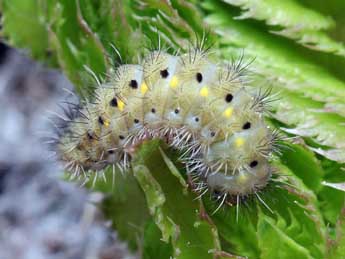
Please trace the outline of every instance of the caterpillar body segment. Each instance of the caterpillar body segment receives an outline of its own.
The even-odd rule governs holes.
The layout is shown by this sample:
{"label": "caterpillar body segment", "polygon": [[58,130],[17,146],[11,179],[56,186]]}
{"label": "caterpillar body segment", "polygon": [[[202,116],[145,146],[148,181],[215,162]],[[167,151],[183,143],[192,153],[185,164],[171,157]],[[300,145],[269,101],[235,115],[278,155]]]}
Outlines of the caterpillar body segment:
{"label": "caterpillar body segment", "polygon": [[243,71],[239,63],[225,64],[210,59],[205,51],[197,49],[177,57],[159,50],[149,53],[139,65],[123,65],[118,67],[109,81],[104,83],[96,89],[93,99],[80,108],[79,116],[70,123],[66,132],[61,135],[57,148],[61,160],[65,162],[67,168],[79,176],[90,170],[100,170],[109,165],[116,165],[123,169],[130,167],[130,159],[139,144],[148,139],[161,138],[181,153],[181,160],[185,163],[187,171],[202,189],[206,188],[222,193],[226,196],[244,196],[255,193],[265,187],[270,179],[273,171],[269,162],[271,155],[275,148],[276,135],[267,125],[264,119],[264,100],[261,92],[247,84],[243,77]]}

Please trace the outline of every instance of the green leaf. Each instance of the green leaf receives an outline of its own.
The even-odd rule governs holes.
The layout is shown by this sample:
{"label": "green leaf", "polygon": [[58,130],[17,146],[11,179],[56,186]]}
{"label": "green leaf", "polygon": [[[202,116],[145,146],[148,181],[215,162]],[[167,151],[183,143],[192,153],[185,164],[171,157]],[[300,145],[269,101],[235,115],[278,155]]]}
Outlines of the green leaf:
{"label": "green leaf", "polygon": [[343,208],[339,216],[336,229],[336,240],[330,242],[331,245],[329,249],[329,253],[327,257],[327,258],[331,259],[344,258],[345,256],[345,209]]}
{"label": "green leaf", "polygon": [[282,163],[292,171],[300,178],[307,187],[315,192],[319,192],[322,187],[322,181],[324,174],[321,166],[319,162],[316,158],[313,153],[299,145],[290,145],[282,149],[282,155],[280,158]]}
{"label": "green leaf", "polygon": [[[254,66],[253,70],[268,79],[276,80],[271,82],[281,88],[292,91],[293,94],[309,97],[317,101],[327,103],[338,103],[344,105],[345,90],[345,83],[334,77],[322,67],[315,64],[305,57],[288,42],[282,40],[277,37],[255,27],[251,23],[243,21],[236,21],[230,11],[219,5],[209,3],[208,8],[212,8],[211,13],[206,19],[207,23],[212,26],[220,37],[219,40],[222,46],[219,52],[222,56],[229,59],[235,53],[243,48],[248,59],[255,58]],[[338,111],[341,115],[345,112],[342,110]]]}
{"label": "green leaf", "polygon": [[335,25],[331,17],[326,17],[319,13],[309,8],[306,8],[296,1],[290,0],[283,1],[273,0],[265,0],[261,1],[249,0],[222,0],[229,4],[241,7],[243,11],[239,19],[252,18],[260,20],[265,20],[269,25],[280,26],[290,28],[295,28],[301,30],[307,29],[310,30],[316,30],[327,29]]}
{"label": "green leaf", "polygon": [[95,84],[93,80],[91,81],[92,76],[87,71],[85,67],[88,67],[98,77],[102,76],[106,71],[107,61],[105,57],[105,50],[103,45],[96,34],[91,29],[87,21],[85,20],[81,11],[79,1],[57,0],[53,7],[52,16],[53,18],[50,25],[49,36],[53,45],[56,50],[59,63],[67,75],[76,86],[80,93],[85,93],[91,85]]}
{"label": "green leaf", "polygon": [[[164,1],[142,0],[143,1],[133,3],[131,7],[134,14],[133,17],[136,22],[136,27],[141,29],[147,36],[157,46],[158,33],[162,41],[169,47],[174,47],[174,49],[187,49],[192,40],[200,42],[201,35],[205,32],[203,19],[200,10],[192,2],[179,0]],[[212,42],[212,36],[210,33],[207,38],[208,41]]]}
{"label": "green leaf", "polygon": [[261,254],[261,258],[309,258],[313,258],[308,250],[294,241],[293,239],[288,236],[280,229],[275,225],[280,224],[285,224],[287,223],[276,222],[271,218],[266,216],[261,212],[259,213],[258,230],[257,236],[258,234],[259,245],[262,252]]}
{"label": "green leaf", "polygon": [[[320,210],[325,220],[335,225],[335,222],[343,205],[345,194],[329,187],[334,181],[337,185],[345,181],[345,175],[342,174],[341,169],[341,165],[328,160],[319,161],[312,152],[308,151],[305,147],[297,145],[290,145],[282,150],[281,162],[293,172],[298,177],[303,181],[304,185],[315,192],[318,197]],[[328,185],[324,181],[326,178]]]}
{"label": "green leaf", "polygon": [[345,182],[339,183],[332,183],[324,181],[323,183],[324,185],[338,190],[345,191]]}
{"label": "green leaf", "polygon": [[[48,59],[48,54],[55,60],[57,59],[60,66],[75,85],[81,95],[88,95],[89,91],[95,84],[94,75],[101,79],[103,78],[110,67],[108,55],[114,52],[112,46],[116,47],[119,53],[126,53],[128,60],[137,55],[137,50],[141,48],[145,43],[141,34],[133,31],[127,18],[128,6],[124,3],[113,0],[105,1],[79,0],[63,0],[39,1],[35,0],[21,1],[4,0],[1,7],[4,13],[2,34],[9,39],[10,44],[27,49],[37,58]],[[23,30],[22,24],[27,25],[30,29]],[[120,58],[116,56],[117,61]],[[93,75],[88,70],[92,71]]]}
{"label": "green leaf", "polygon": [[143,145],[137,153],[133,162],[134,174],[145,193],[150,212],[153,217],[155,222],[162,232],[162,239],[165,241],[171,241],[173,248],[173,254],[175,258],[214,258],[214,253],[220,251],[220,247],[216,229],[205,214],[201,203],[195,199],[197,195],[185,191],[186,184],[181,185],[181,177],[176,177],[176,174],[171,173],[171,164],[164,161],[167,157],[163,158],[159,149],[159,141],[152,141]]}
{"label": "green leaf", "polygon": [[100,1],[80,0],[80,8],[85,20],[89,24],[90,28],[97,36],[102,43],[107,53],[113,53],[111,44],[116,48],[118,52],[124,54],[124,61],[131,62],[133,57],[137,56],[139,51],[145,44],[144,38],[142,34],[139,30],[134,31],[133,27],[132,14],[129,4],[124,1],[109,0],[105,1]]}
{"label": "green leaf", "polygon": [[[246,256],[250,258],[260,258],[260,251],[256,234],[257,209],[254,203],[245,204],[239,204],[238,209],[235,205],[230,207],[226,206],[213,215],[213,213],[217,207],[214,201],[210,200],[210,195],[205,195],[204,202],[206,208],[218,229],[219,235],[222,239],[222,249],[236,255]],[[238,220],[236,216],[238,212]]]}
{"label": "green leaf", "polygon": [[277,34],[293,39],[304,46],[312,49],[327,52],[334,53],[341,56],[345,56],[345,48],[344,44],[337,42],[328,36],[323,30],[334,27],[335,23],[331,17],[327,17],[310,8],[305,7],[296,1],[292,0],[278,1],[280,0],[266,0],[262,1],[250,0],[223,0],[232,5],[240,6],[243,11],[241,15],[235,18],[240,19],[244,19],[251,18],[259,20],[264,20],[269,26],[277,26],[279,30],[272,28],[271,32]]}
{"label": "green leaf", "polygon": [[[339,214],[344,205],[345,199],[345,192],[326,186],[324,186],[318,194],[319,204],[320,202],[320,208],[326,220],[330,223],[332,227],[336,224]],[[338,183],[345,182],[345,176],[344,172],[343,165],[337,163],[326,159],[321,159],[321,164],[323,169],[326,174],[323,181],[334,183]]]}
{"label": "green leaf", "polygon": [[345,160],[345,149],[342,148],[338,149],[329,149],[325,150],[321,148],[314,148],[310,147],[310,150],[314,151],[314,152],[323,156],[331,160],[335,161],[339,163],[343,163]]}
{"label": "green leaf", "polygon": [[[275,103],[275,107],[276,111],[274,117],[292,128],[282,128],[286,132],[306,137],[312,137],[315,141],[321,145],[334,147],[334,150],[345,150],[345,127],[342,126],[343,117],[333,113],[326,113],[322,111],[322,105],[305,97],[298,97],[297,95],[290,92],[283,92],[280,100]],[[308,106],[308,110],[304,108]],[[337,157],[338,161],[341,157]]]}
{"label": "green leaf", "polygon": [[[284,232],[285,236],[281,236],[281,242],[285,245],[289,244],[289,239],[294,240],[296,244],[308,250],[308,251],[313,258],[323,258],[325,253],[326,237],[326,227],[322,216],[319,210],[316,195],[305,186],[302,181],[295,176],[299,169],[295,168],[293,172],[288,168],[279,163],[275,164],[280,176],[277,180],[280,181],[284,188],[279,188],[279,186],[273,186],[261,197],[274,213],[270,214],[263,210],[261,211],[265,212],[266,216],[262,218],[265,225],[274,223],[275,227]],[[290,249],[294,250],[301,250],[293,245]],[[267,215],[275,220],[266,220]],[[275,250],[280,249],[278,246]],[[277,232],[277,235],[282,234]],[[266,246],[269,244],[263,244]]]}
{"label": "green leaf", "polygon": [[[102,205],[102,208],[106,218],[112,221],[112,226],[119,234],[120,238],[127,241],[131,249],[138,249],[141,245],[140,241],[144,234],[144,228],[146,224],[150,219],[149,213],[143,193],[132,174],[129,172],[123,175],[116,170],[114,175],[111,167],[104,172],[102,177],[94,175],[87,184],[88,187],[105,194],[105,198]],[[99,179],[95,179],[96,176]]]}
{"label": "green leaf", "polygon": [[170,259],[172,255],[172,247],[170,243],[167,243],[161,240],[161,231],[153,221],[149,221],[145,228],[143,242],[144,242],[143,247],[143,259],[150,259],[154,258],[165,259]]}
{"label": "green leaf", "polygon": [[10,45],[29,50],[31,55],[35,58],[40,59],[45,59],[48,57],[50,49],[49,44],[47,27],[49,16],[49,12],[48,3],[44,3],[43,1],[31,0],[21,1],[23,0],[3,0],[1,4],[2,20],[2,34],[7,40]]}

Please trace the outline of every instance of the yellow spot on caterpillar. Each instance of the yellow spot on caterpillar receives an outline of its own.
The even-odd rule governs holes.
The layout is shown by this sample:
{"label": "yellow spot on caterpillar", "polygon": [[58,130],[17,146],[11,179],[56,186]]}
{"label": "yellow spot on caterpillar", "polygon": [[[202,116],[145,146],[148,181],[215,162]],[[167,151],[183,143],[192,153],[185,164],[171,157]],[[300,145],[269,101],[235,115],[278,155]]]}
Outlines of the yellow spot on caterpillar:
{"label": "yellow spot on caterpillar", "polygon": [[123,111],[125,105],[123,101],[119,100],[118,101],[118,107],[120,111]]}
{"label": "yellow spot on caterpillar", "polygon": [[178,84],[179,81],[177,76],[173,76],[170,82],[170,86],[171,88],[175,88],[179,85]]}
{"label": "yellow spot on caterpillar", "polygon": [[245,144],[245,139],[241,137],[239,137],[235,139],[235,146],[238,148],[242,146],[243,146],[244,142]]}
{"label": "yellow spot on caterpillar", "polygon": [[146,83],[144,81],[141,85],[141,93],[144,94],[148,91],[148,87]]}
{"label": "yellow spot on caterpillar", "polygon": [[248,177],[248,176],[243,173],[240,173],[237,178],[237,182],[240,184],[243,184],[247,181]]}
{"label": "yellow spot on caterpillar", "polygon": [[199,96],[206,97],[210,94],[209,93],[208,88],[206,87],[202,87],[199,93],[201,95]]}
{"label": "yellow spot on caterpillar", "polygon": [[226,118],[230,118],[231,117],[233,112],[233,108],[232,107],[228,107],[223,113],[223,114]]}
{"label": "yellow spot on caterpillar", "polygon": [[103,124],[105,127],[109,127],[110,123],[110,120],[109,119],[105,119],[103,123]]}

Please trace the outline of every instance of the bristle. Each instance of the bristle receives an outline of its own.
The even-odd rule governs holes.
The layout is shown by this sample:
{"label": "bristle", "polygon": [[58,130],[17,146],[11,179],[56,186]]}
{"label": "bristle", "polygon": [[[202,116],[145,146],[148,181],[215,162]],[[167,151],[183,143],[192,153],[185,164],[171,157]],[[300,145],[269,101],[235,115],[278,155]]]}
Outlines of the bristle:
{"label": "bristle", "polygon": [[[65,112],[58,136],[57,150],[73,177],[86,178],[86,170],[94,171],[94,182],[99,176],[105,179],[103,168],[109,165],[113,167],[113,175],[116,167],[122,172],[126,172],[130,166],[131,158],[140,144],[147,140],[160,138],[180,153],[180,158],[201,196],[208,192],[218,192],[219,208],[231,201],[242,202],[242,197],[255,196],[266,207],[258,192],[266,186],[273,172],[269,161],[273,153],[278,153],[281,146],[279,133],[270,129],[264,120],[264,116],[267,112],[272,101],[271,89],[259,90],[252,94],[253,89],[248,87],[248,67],[252,61],[245,63],[243,52],[240,57],[224,64],[213,59],[205,36],[196,40],[196,44],[189,47],[189,52],[179,56],[167,55],[158,38],[158,49],[152,51],[144,57],[140,65],[121,64],[108,75],[109,81],[104,83],[91,72],[98,85],[92,97],[84,101],[82,105],[76,104],[69,105]],[[123,60],[115,47],[114,48],[119,60]]]}

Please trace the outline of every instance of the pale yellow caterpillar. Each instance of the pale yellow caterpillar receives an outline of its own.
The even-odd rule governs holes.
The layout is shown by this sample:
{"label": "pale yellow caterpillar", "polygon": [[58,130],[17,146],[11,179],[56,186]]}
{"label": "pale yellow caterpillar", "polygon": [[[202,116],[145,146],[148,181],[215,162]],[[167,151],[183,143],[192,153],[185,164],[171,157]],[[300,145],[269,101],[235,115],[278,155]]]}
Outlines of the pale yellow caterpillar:
{"label": "pale yellow caterpillar", "polygon": [[159,50],[151,52],[137,65],[128,64],[117,67],[110,80],[98,85],[93,98],[80,107],[75,107],[75,114],[67,124],[59,138],[57,149],[61,160],[65,162],[66,168],[78,176],[89,170],[98,171],[110,165],[124,169],[130,166],[131,155],[144,140],[159,138],[164,140],[174,148],[181,152],[181,159],[185,163],[188,173],[195,182],[198,191],[210,190],[221,193],[223,202],[228,197],[240,197],[256,193],[267,185],[272,175],[272,170],[269,160],[276,145],[277,134],[270,129],[264,120],[265,104],[268,95],[249,85],[243,78],[243,65],[241,61],[228,63],[213,61],[208,52],[196,47],[184,55],[171,55]]}

